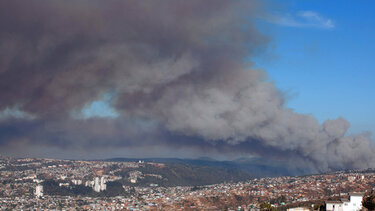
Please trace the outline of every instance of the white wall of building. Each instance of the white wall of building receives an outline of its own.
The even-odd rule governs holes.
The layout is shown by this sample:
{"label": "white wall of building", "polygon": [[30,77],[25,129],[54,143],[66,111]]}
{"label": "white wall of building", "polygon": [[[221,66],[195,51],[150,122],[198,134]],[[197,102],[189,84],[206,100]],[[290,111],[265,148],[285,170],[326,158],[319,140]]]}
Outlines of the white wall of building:
{"label": "white wall of building", "polygon": [[290,208],[286,210],[288,211],[310,211],[310,208],[304,207],[297,207],[295,208]]}
{"label": "white wall of building", "polygon": [[35,191],[35,195],[38,199],[39,198],[43,196],[43,186],[38,184],[36,187]]}
{"label": "white wall of building", "polygon": [[362,198],[364,197],[357,195],[351,195],[350,198],[350,202],[346,202],[344,203],[344,207],[343,211],[359,211],[362,207]]}
{"label": "white wall of building", "polygon": [[326,205],[326,210],[329,211],[344,211],[343,208],[343,203],[341,202],[327,202]]}
{"label": "white wall of building", "polygon": [[342,201],[330,201],[326,202],[326,210],[329,211],[358,211],[362,209],[362,200],[363,196],[360,194],[351,193],[349,198],[349,202],[347,199]]}

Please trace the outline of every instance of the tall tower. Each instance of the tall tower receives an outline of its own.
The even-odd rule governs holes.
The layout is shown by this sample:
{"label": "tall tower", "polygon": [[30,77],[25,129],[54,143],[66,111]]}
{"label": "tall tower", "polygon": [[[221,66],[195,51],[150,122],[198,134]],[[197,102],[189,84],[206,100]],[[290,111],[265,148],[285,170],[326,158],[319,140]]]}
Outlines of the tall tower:
{"label": "tall tower", "polygon": [[102,175],[101,180],[100,189],[101,191],[106,190],[106,186],[105,181],[103,176]]}
{"label": "tall tower", "polygon": [[38,183],[35,189],[35,194],[36,198],[39,198],[43,196],[43,186],[39,184]]}
{"label": "tall tower", "polygon": [[100,181],[99,182],[99,177],[95,177],[95,181],[93,189],[95,190],[93,191],[100,192],[101,188]]}

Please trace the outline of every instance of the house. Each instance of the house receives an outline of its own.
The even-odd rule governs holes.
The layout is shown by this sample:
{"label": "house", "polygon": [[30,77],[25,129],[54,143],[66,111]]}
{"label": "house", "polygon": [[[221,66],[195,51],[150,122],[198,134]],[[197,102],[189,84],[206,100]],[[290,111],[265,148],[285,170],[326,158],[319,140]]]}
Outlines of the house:
{"label": "house", "polygon": [[327,201],[326,204],[326,210],[329,211],[344,211],[343,208],[343,203],[340,199],[340,201]]}
{"label": "house", "polygon": [[349,193],[349,201],[343,202],[344,207],[344,211],[357,211],[362,209],[362,205],[363,193]]}
{"label": "house", "polygon": [[326,210],[329,211],[358,211],[362,209],[362,203],[363,193],[349,193],[349,197],[348,198],[344,198],[340,200],[336,201],[327,201],[326,204]]}
{"label": "house", "polygon": [[297,207],[295,208],[290,208],[286,210],[288,211],[309,211],[312,209],[308,207]]}

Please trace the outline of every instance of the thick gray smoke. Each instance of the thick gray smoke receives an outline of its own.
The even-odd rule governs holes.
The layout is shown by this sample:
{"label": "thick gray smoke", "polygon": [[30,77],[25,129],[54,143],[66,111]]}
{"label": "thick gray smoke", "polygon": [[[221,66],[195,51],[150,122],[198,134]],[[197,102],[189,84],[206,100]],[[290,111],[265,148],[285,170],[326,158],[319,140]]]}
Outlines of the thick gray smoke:
{"label": "thick gray smoke", "polygon": [[[50,145],[68,149],[70,145],[84,147],[125,147],[155,145],[192,148],[203,151],[214,150],[221,152],[235,151],[304,163],[318,170],[374,167],[375,153],[369,137],[365,134],[345,136],[350,124],[344,119],[328,120],[321,125],[313,117],[296,113],[284,107],[284,97],[267,78],[263,70],[253,68],[247,60],[267,46],[268,38],[259,33],[250,20],[263,12],[263,7],[257,1],[197,0],[182,1],[178,0],[76,1],[39,1],[35,0],[21,1],[0,1],[0,111],[16,107],[29,118],[0,118],[0,142],[5,148],[17,145]],[[98,118],[80,119],[77,114],[85,105],[109,93],[114,96],[110,102],[120,115],[114,119],[102,119]]]}

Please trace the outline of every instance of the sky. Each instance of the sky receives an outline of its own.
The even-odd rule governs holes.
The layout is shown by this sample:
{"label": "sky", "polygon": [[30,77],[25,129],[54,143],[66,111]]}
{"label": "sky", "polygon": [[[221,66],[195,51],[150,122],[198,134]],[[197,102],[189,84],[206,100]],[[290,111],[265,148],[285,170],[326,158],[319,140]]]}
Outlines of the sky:
{"label": "sky", "polygon": [[121,157],[207,157],[230,160],[242,157],[254,157],[284,161],[285,165],[307,168],[314,172],[375,167],[375,143],[367,131],[374,132],[373,68],[374,42],[374,16],[371,12],[372,1],[351,2],[347,1],[315,1],[205,0],[177,1],[173,0],[117,1],[84,0],[80,1],[39,0],[19,1],[0,2],[0,153],[11,156],[55,157],[59,158],[82,159]]}
{"label": "sky", "polygon": [[[269,12],[276,16],[285,18],[285,23],[279,22],[278,23],[261,20],[258,23],[263,32],[272,36],[272,42],[266,55],[263,55],[256,59],[257,65],[262,68],[266,69],[270,77],[280,89],[286,91],[289,96],[288,106],[301,113],[312,114],[321,122],[327,119],[332,119],[342,116],[351,122],[351,128],[347,133],[356,133],[369,130],[374,138],[375,130],[375,94],[375,62],[374,58],[375,52],[375,14],[373,10],[375,2],[370,0],[364,1],[353,1],[293,0],[286,0],[277,5]],[[310,21],[298,15],[307,11],[316,14],[321,20]]]}
{"label": "sky", "polygon": [[[271,44],[266,52],[251,60],[256,62],[257,66],[266,70],[270,78],[288,97],[287,106],[300,113],[310,114],[316,117],[321,123],[327,119],[335,119],[341,116],[347,119],[352,125],[347,133],[357,133],[369,130],[373,138],[375,133],[375,99],[374,95],[375,91],[375,61],[373,57],[375,53],[375,15],[373,11],[375,3],[370,0],[354,3],[348,0],[342,1],[304,0],[270,1],[274,4],[269,12],[272,17],[284,19],[284,21],[272,21],[262,16],[256,22],[263,33],[272,37]],[[107,100],[98,100],[87,106],[84,112],[84,116],[102,116],[113,117],[117,114],[109,105]],[[310,13],[320,18],[304,18],[302,13]]]}

